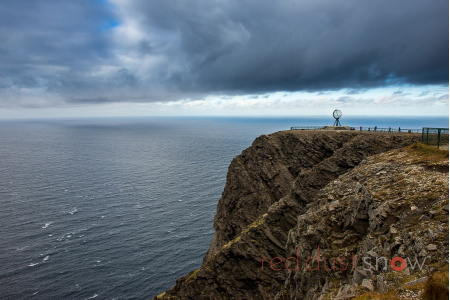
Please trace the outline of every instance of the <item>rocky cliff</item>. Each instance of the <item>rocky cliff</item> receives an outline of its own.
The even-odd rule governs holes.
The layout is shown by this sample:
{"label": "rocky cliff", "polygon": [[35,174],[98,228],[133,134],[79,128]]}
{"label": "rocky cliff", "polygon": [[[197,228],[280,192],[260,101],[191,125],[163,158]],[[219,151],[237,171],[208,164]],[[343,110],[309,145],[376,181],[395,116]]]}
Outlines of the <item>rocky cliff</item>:
{"label": "rocky cliff", "polygon": [[420,272],[408,266],[397,273],[421,276],[438,263],[440,258],[448,260],[448,216],[444,206],[448,204],[448,156],[429,154],[407,146],[416,143],[421,136],[410,134],[369,133],[349,131],[286,131],[262,136],[233,160],[228,171],[225,189],[217,207],[217,212],[214,222],[215,234],[201,267],[178,280],[173,288],[157,297],[161,299],[181,298],[186,299],[287,299],[348,298],[366,290],[388,291],[392,283],[387,277],[392,270],[390,263],[395,256],[419,260],[422,264],[424,257],[428,259]]}

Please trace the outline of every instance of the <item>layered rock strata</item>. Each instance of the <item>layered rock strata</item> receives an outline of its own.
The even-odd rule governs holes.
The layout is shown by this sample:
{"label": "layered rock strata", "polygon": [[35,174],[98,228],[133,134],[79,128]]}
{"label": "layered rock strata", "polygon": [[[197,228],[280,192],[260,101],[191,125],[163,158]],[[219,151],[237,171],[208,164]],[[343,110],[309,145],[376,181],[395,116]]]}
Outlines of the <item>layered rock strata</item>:
{"label": "layered rock strata", "polygon": [[[387,260],[396,254],[414,255],[421,251],[422,256],[431,253],[448,254],[448,245],[435,243],[448,228],[448,220],[444,218],[440,209],[443,199],[448,199],[448,159],[446,174],[444,166],[431,167],[413,160],[414,155],[406,150],[387,151],[404,147],[419,141],[420,136],[412,134],[372,133],[345,131],[330,132],[322,131],[286,131],[258,137],[253,144],[234,159],[229,167],[225,189],[219,202],[214,222],[215,234],[201,267],[178,280],[173,288],[157,297],[161,299],[181,298],[186,299],[315,299],[329,295],[344,298],[365,289],[388,289],[388,284],[384,283],[383,271],[365,271],[361,264],[344,270],[332,269],[333,257],[369,256],[373,259],[384,254]],[[409,231],[402,232],[408,222],[433,222],[433,230],[424,234],[434,238],[417,240]],[[435,205],[432,215],[418,219],[428,205]],[[309,257],[318,257],[319,265],[327,266],[314,272],[314,258],[307,263]],[[418,200],[429,196],[430,204],[425,205]],[[416,250],[424,246],[435,250]],[[414,175],[422,176],[424,183]],[[416,252],[411,252],[412,243]]]}

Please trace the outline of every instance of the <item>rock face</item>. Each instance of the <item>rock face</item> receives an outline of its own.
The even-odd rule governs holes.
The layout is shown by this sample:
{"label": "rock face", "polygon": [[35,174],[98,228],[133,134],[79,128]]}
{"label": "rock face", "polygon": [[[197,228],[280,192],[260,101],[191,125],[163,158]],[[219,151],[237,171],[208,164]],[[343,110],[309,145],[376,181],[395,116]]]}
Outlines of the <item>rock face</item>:
{"label": "rock face", "polygon": [[[444,167],[425,165],[422,160],[414,161],[414,155],[404,150],[387,151],[411,145],[419,140],[420,136],[411,134],[366,133],[347,131],[287,131],[262,136],[233,160],[228,171],[225,189],[218,205],[214,225],[216,232],[200,269],[178,279],[174,288],[156,297],[160,299],[182,298],[187,299],[315,299],[329,295],[343,299],[363,290],[377,290],[388,289],[383,270],[366,270],[361,262],[352,257],[369,257],[368,262],[382,255],[390,261],[394,254],[425,257],[431,252],[448,257],[448,243],[440,240],[443,234],[448,234],[448,218],[446,212],[439,208],[443,200],[448,198],[448,175]],[[428,221],[419,238],[408,224],[415,224]],[[342,261],[332,259],[346,257],[346,269]]]}

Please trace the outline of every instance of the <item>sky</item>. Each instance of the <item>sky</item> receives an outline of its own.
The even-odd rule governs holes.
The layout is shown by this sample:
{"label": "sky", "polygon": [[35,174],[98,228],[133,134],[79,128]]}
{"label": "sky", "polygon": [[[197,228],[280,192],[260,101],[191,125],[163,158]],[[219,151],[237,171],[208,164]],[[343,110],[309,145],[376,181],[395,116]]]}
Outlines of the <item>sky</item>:
{"label": "sky", "polygon": [[51,0],[3,0],[0,10],[0,119],[19,118],[61,117],[195,115],[328,115],[336,108],[348,115],[412,115],[449,116],[449,0],[344,0],[135,0],[81,0],[73,1]]}

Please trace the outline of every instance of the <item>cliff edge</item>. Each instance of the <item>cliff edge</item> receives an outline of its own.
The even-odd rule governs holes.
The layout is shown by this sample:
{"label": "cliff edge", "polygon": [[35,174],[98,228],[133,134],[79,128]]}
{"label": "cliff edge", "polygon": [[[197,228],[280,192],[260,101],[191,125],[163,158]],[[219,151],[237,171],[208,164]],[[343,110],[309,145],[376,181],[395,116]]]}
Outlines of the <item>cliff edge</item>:
{"label": "cliff edge", "polygon": [[[441,263],[448,263],[448,153],[430,154],[422,149],[406,147],[419,141],[420,135],[410,134],[376,133],[344,131],[285,131],[262,136],[233,160],[229,167],[225,188],[217,207],[217,213],[214,220],[215,234],[200,268],[177,280],[175,287],[154,299],[320,299],[348,299],[364,291],[388,292],[393,283],[387,279],[393,271],[390,263],[395,256],[422,263],[421,270],[408,266],[397,272],[409,279],[424,275]],[[402,267],[403,261],[393,262]]]}

